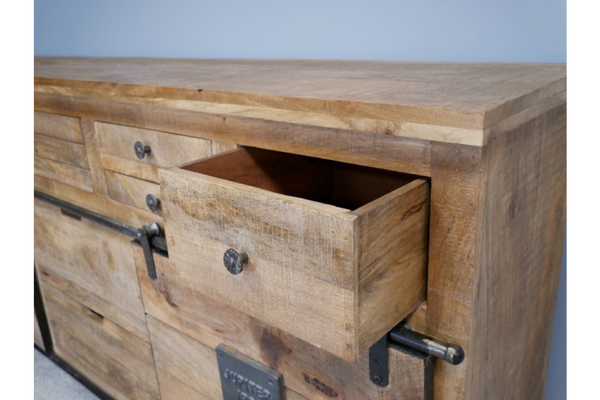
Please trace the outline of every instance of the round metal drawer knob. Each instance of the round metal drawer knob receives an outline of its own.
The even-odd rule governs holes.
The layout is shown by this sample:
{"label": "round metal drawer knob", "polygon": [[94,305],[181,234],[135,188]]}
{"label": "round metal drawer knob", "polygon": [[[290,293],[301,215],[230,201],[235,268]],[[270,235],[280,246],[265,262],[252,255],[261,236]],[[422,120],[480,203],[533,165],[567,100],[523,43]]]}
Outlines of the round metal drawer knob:
{"label": "round metal drawer knob", "polygon": [[157,198],[157,197],[152,194],[148,194],[146,197],[146,203],[149,209],[154,212],[158,210],[160,203],[160,199]]}
{"label": "round metal drawer knob", "polygon": [[151,152],[151,147],[143,144],[143,143],[139,141],[134,144],[134,148],[136,155],[138,159],[142,159],[146,156],[145,155]]}
{"label": "round metal drawer knob", "polygon": [[224,264],[227,269],[231,274],[236,275],[242,272],[245,264],[248,262],[248,256],[245,252],[239,253],[235,249],[229,248],[224,254],[223,260]]}

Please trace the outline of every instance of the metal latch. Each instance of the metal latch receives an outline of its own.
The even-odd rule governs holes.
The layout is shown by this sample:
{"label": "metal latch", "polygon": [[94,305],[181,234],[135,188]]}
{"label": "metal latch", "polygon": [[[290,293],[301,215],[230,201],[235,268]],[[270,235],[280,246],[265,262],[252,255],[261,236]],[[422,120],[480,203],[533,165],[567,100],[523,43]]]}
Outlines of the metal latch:
{"label": "metal latch", "polygon": [[389,372],[388,347],[394,348],[412,356],[423,360],[425,369],[426,385],[425,392],[429,394],[425,398],[432,396],[433,387],[432,385],[433,363],[431,359],[433,357],[441,359],[453,365],[459,365],[464,360],[465,356],[464,350],[458,345],[442,342],[430,337],[411,330],[400,324],[374,344],[369,350],[369,372],[371,381],[382,388],[389,384]]}
{"label": "metal latch", "polygon": [[157,279],[156,267],[155,265],[153,253],[152,238],[160,236],[161,232],[160,226],[155,222],[153,222],[148,225],[144,225],[143,227],[138,230],[138,239],[140,244],[142,248],[145,259],[147,269],[149,277],[153,280]]}

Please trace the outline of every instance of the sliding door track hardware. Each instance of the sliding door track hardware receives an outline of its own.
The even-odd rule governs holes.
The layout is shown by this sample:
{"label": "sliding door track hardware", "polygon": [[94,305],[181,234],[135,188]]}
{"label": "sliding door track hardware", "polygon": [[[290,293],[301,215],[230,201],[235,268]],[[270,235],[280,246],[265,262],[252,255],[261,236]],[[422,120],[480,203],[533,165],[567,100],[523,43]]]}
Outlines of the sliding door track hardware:
{"label": "sliding door track hardware", "polygon": [[371,381],[375,384],[381,387],[386,387],[389,383],[389,372],[388,347],[394,348],[412,356],[424,360],[426,368],[426,376],[432,373],[432,357],[438,358],[447,362],[453,365],[458,365],[463,362],[465,355],[464,350],[458,345],[442,342],[423,334],[407,329],[402,323],[394,328],[386,335],[376,342],[369,350],[369,373]]}
{"label": "sliding door track hardware", "polygon": [[388,335],[390,341],[394,343],[424,354],[430,355],[443,360],[453,365],[459,365],[464,361],[465,353],[461,346],[453,344],[442,342],[430,337],[403,327],[395,327]]}
{"label": "sliding door track hardware", "polygon": [[153,254],[155,253],[168,258],[168,252],[166,240],[162,234],[161,229],[157,223],[153,222],[138,229],[123,223],[69,203],[54,197],[38,191],[34,191],[34,198],[55,206],[61,209],[63,213],[72,217],[78,217],[83,218],[126,235],[133,238],[132,243],[142,247],[149,276],[155,281],[157,277]]}

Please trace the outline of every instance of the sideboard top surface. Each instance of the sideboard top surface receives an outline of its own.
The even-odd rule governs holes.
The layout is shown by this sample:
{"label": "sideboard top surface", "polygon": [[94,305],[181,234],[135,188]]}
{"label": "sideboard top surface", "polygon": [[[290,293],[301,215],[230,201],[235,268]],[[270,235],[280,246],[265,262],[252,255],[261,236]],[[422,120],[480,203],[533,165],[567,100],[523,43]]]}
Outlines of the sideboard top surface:
{"label": "sideboard top surface", "polygon": [[163,98],[259,107],[317,113],[343,118],[363,118],[478,130],[485,130],[512,116],[533,108],[552,99],[564,103],[566,87],[566,64],[482,63],[430,63],[402,62],[286,60],[207,60],[128,58],[77,58],[35,57],[35,89],[44,86],[82,91],[107,92],[116,95],[144,98]]}

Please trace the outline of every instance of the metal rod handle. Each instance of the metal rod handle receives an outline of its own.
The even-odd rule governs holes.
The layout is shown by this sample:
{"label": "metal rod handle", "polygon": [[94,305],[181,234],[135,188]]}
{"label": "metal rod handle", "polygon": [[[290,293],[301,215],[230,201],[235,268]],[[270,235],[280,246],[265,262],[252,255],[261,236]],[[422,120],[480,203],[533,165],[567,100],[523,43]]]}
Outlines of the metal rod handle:
{"label": "metal rod handle", "polygon": [[464,361],[465,353],[461,346],[440,342],[430,337],[403,327],[399,327],[392,330],[389,334],[389,340],[416,351],[442,359],[453,365],[458,365]]}

